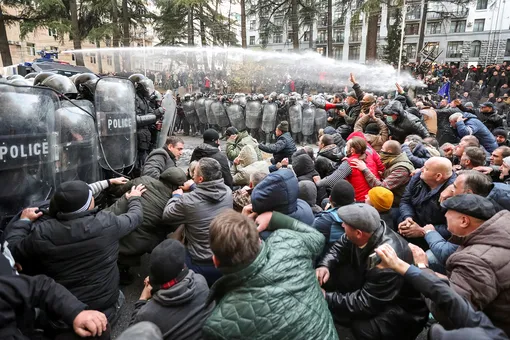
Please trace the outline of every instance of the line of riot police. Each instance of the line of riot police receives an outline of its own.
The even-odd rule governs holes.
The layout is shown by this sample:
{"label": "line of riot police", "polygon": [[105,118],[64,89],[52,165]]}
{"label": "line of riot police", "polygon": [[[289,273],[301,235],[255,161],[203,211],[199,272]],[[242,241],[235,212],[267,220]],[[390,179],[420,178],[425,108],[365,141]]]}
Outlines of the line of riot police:
{"label": "line of riot police", "polygon": [[175,120],[175,101],[171,92],[162,96],[155,90],[150,81],[142,75],[134,75],[127,79],[110,77],[100,78],[92,74],[79,74],[70,78],[54,73],[27,74],[26,78],[16,75],[0,81],[0,177],[2,181],[0,188],[0,218],[4,222],[23,208],[48,199],[59,184],[71,180],[81,180],[90,183],[122,173],[127,175],[132,174],[137,164],[140,168],[147,154],[153,148],[162,146]]}

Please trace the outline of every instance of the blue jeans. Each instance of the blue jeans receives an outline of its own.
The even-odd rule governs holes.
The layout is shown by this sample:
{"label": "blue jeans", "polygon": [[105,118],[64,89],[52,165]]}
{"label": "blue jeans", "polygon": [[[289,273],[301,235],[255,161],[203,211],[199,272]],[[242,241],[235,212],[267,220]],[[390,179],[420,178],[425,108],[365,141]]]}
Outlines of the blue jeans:
{"label": "blue jeans", "polygon": [[205,278],[207,282],[210,288],[223,274],[216,268],[212,262],[208,263],[205,261],[199,261],[193,260],[187,251],[185,262],[187,267],[192,270],[196,273],[201,274]]}

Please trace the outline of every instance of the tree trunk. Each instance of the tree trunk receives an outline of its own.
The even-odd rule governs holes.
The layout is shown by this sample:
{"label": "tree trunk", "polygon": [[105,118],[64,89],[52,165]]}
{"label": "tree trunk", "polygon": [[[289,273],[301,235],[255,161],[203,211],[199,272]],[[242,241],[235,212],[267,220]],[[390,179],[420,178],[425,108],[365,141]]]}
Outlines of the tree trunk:
{"label": "tree trunk", "polygon": [[333,58],[334,54],[333,53],[333,33],[332,35],[333,25],[332,21],[333,7],[332,0],[328,0],[328,8],[327,21],[328,25],[327,30],[327,55],[329,58]]}
{"label": "tree trunk", "polygon": [[[73,46],[75,50],[81,50],[81,38],[79,29],[78,18],[77,5],[76,0],[69,0],[69,7],[71,15],[71,28],[73,39]],[[83,53],[75,53],[75,61],[77,66],[85,66]]]}
{"label": "tree trunk", "polygon": [[96,48],[98,49],[97,54],[98,69],[98,73],[103,73],[102,61],[102,57],[100,47],[100,42],[98,38],[96,41]]}
{"label": "tree trunk", "polygon": [[309,40],[309,49],[312,50],[313,48],[314,43],[313,40],[313,28],[314,26],[313,21],[314,23],[313,19],[312,19],[309,25],[309,32],[308,36]]}
{"label": "tree trunk", "polygon": [[367,63],[374,63],[377,58],[377,38],[378,22],[380,14],[380,11],[368,13],[367,43],[366,50],[366,55],[365,55]]}
{"label": "tree trunk", "polygon": [[[123,38],[123,47],[130,47],[130,18],[128,4],[128,0],[122,0],[122,16]],[[129,71],[131,70],[130,59],[130,55],[128,51],[123,54],[123,62],[124,70]]]}
{"label": "tree trunk", "polygon": [[[194,46],[194,25],[193,6],[190,6],[188,10],[188,28],[187,26],[188,33],[187,31],[188,39],[188,45],[189,47]],[[188,66],[191,68],[195,67],[193,62],[195,54],[193,52],[189,52],[188,55]]]}
{"label": "tree trunk", "polygon": [[[112,46],[115,48],[119,48],[120,42],[120,34],[118,24],[118,14],[117,1],[115,0],[111,0],[112,8],[112,25],[113,29],[112,40]],[[113,55],[114,61],[114,69],[115,73],[119,73],[121,72],[119,51],[115,50]]]}
{"label": "tree trunk", "polygon": [[247,41],[246,22],[246,15],[245,4],[245,0],[240,0],[241,12],[241,36],[242,48],[246,49],[247,47]]}
{"label": "tree trunk", "polygon": [[3,13],[1,7],[0,8],[0,51],[3,67],[9,66],[13,64],[9,46],[7,34],[4,20]]}
{"label": "tree trunk", "polygon": [[292,36],[293,44],[293,48],[295,52],[298,52],[300,47],[299,38],[299,31],[298,10],[298,1],[296,0],[292,0],[291,17]]}
{"label": "tree trunk", "polygon": [[420,53],[423,48],[424,42],[425,29],[426,23],[426,19],[428,11],[428,0],[422,0],[422,15],[420,25],[419,39],[418,41],[417,50],[416,63],[419,64],[421,60],[421,55]]}

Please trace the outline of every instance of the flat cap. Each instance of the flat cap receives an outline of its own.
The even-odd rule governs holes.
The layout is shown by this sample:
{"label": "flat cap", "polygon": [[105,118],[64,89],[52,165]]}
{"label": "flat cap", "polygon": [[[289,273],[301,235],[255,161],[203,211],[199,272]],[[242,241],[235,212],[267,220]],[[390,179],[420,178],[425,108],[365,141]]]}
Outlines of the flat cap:
{"label": "flat cap", "polygon": [[479,106],[484,107],[489,107],[493,109],[495,108],[495,105],[491,102],[485,102],[483,103]]}
{"label": "flat cap", "polygon": [[462,194],[450,198],[441,203],[441,206],[449,210],[453,210],[466,215],[485,221],[489,219],[496,214],[496,209],[493,203],[488,199],[479,195],[471,194]]}
{"label": "flat cap", "polygon": [[380,216],[376,209],[371,206],[364,203],[355,203],[340,207],[337,211],[338,216],[347,224],[353,228],[362,231],[371,233],[378,229],[381,225]]}

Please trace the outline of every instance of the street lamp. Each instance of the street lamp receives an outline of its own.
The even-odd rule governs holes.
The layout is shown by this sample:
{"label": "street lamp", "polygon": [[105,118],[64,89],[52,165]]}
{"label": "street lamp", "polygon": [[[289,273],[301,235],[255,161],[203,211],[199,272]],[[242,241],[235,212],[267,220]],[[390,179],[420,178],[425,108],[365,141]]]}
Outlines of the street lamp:
{"label": "street lamp", "polygon": [[401,34],[400,48],[398,64],[397,76],[400,77],[401,69],[401,65],[403,50],[404,39],[405,29],[406,15],[407,9],[406,0],[404,0],[403,5],[402,21]]}

